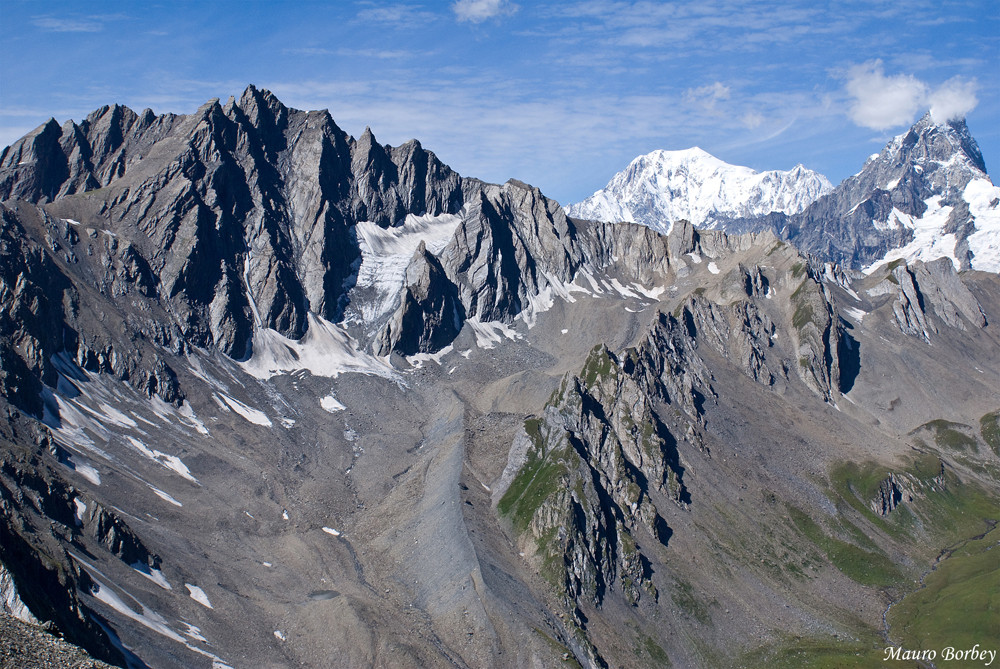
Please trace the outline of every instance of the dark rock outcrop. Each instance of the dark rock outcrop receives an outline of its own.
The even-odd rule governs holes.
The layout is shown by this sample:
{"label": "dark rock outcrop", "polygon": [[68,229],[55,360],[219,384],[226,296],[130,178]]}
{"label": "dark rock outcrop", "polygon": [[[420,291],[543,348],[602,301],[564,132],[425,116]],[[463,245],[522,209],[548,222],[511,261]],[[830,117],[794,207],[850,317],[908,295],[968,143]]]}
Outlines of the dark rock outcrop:
{"label": "dark rock outcrop", "polygon": [[449,344],[459,333],[465,321],[465,309],[459,299],[457,287],[451,283],[438,259],[427,251],[425,243],[421,241],[406,271],[406,287],[399,307],[385,328],[376,344],[376,352],[380,355],[396,352],[402,355],[436,352]]}

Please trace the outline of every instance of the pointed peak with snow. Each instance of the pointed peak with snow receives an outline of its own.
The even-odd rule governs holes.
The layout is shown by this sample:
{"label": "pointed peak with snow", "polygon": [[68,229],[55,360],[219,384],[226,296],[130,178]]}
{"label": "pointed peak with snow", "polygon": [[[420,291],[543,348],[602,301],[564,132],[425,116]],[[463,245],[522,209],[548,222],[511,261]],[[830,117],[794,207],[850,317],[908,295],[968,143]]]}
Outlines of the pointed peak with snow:
{"label": "pointed peak with snow", "polygon": [[859,172],[845,180],[835,190],[786,223],[783,234],[802,249],[855,268],[873,268],[886,261],[897,259],[928,261],[943,257],[950,258],[956,268],[1000,272],[1000,246],[997,241],[1000,230],[1000,190],[990,180],[979,148],[963,118],[941,121],[928,112],[906,131],[892,138],[879,153],[870,157]]}

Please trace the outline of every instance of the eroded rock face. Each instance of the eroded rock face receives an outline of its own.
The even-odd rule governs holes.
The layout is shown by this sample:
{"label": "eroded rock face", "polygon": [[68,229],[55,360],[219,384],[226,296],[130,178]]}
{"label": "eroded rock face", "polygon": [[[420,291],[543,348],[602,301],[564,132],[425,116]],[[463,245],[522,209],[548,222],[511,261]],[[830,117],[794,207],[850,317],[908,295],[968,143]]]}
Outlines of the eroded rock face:
{"label": "eroded rock face", "polygon": [[[357,648],[357,664],[528,664],[571,655],[594,666],[660,663],[668,648],[676,665],[719,664],[697,653],[733,619],[742,624],[744,648],[757,642],[768,615],[823,598],[825,583],[835,582],[840,610],[859,586],[811,548],[786,512],[794,505],[839,541],[850,541],[817,481],[844,439],[864,439],[873,420],[915,413],[919,392],[875,399],[873,373],[851,392],[861,367],[897,364],[881,341],[908,348],[931,375],[949,373],[922,337],[985,351],[993,340],[983,313],[996,314],[992,278],[956,273],[949,263],[900,263],[866,275],[807,258],[769,232],[736,236],[677,222],[666,237],[643,226],[576,221],[536,189],[515,181],[497,186],[459,177],[414,141],[395,148],[342,133],[325,112],[299,112],[251,86],[239,100],[212,101],[190,116],[160,117],[107,108],[79,126],[43,127],[4,154],[0,181],[16,199],[2,202],[0,240],[0,496],[3,563],[34,612],[69,629],[91,614],[80,606],[111,584],[170,622],[150,641],[152,664],[206,659],[207,648],[240,660],[260,650],[269,662],[310,661],[335,646]],[[386,376],[290,373],[268,380],[246,374],[255,342],[272,343],[292,371],[315,340],[283,341],[308,336],[316,315],[326,318],[322,355],[363,357]],[[879,514],[943,487],[944,475],[895,473],[857,498]],[[470,320],[503,322],[514,333],[489,349]],[[301,646],[271,635],[279,619],[297,627]],[[440,353],[410,376],[398,356]],[[150,629],[123,613],[112,624],[140,636]],[[840,626],[813,610],[800,631]],[[715,590],[718,573],[733,575],[734,594]],[[202,583],[216,610],[187,595]],[[83,626],[76,632],[101,646],[100,629]],[[237,637],[245,632],[259,643],[247,652]],[[738,612],[742,600],[774,608]],[[287,619],[291,599],[306,603]]]}
{"label": "eroded rock face", "polygon": [[183,399],[175,373],[154,348],[160,346],[178,347],[183,352],[184,340],[174,337],[175,329],[160,323],[150,323],[152,314],[142,309],[130,317],[129,338],[124,339],[118,327],[123,315],[102,310],[95,313],[81,306],[81,292],[91,289],[70,278],[72,266],[83,264],[75,251],[85,248],[98,261],[90,266],[99,291],[127,303],[150,289],[157,281],[131,246],[117,244],[112,236],[81,237],[74,226],[25,203],[1,204],[0,208],[3,224],[0,240],[3,268],[0,272],[0,351],[0,385],[9,401],[35,416],[42,416],[42,385],[55,387],[58,373],[52,357],[62,354],[88,370],[109,373],[151,396],[156,395],[171,403]]}
{"label": "eroded rock face", "polygon": [[964,331],[970,328],[984,328],[988,323],[978,300],[960,279],[951,262],[946,259],[940,259],[932,262],[917,264],[912,267],[900,262],[890,263],[888,271],[880,281],[867,290],[868,295],[875,297],[890,296],[895,322],[900,331],[907,335],[918,336],[929,342],[932,335],[939,333],[939,325]]}
{"label": "eroded rock face", "polygon": [[[724,306],[715,303],[695,295],[682,308],[681,317],[691,336],[700,336],[721,355],[740,367],[747,376],[764,385],[773,385],[777,375],[785,375],[787,370],[782,367],[773,371],[768,367],[766,351],[772,347],[772,338],[776,329],[769,316],[758,308],[753,301],[742,299]],[[749,290],[753,290],[751,282]]]}
{"label": "eroded rock face", "polygon": [[903,494],[898,486],[894,475],[891,472],[886,478],[881,481],[876,494],[869,504],[870,508],[876,513],[882,516],[886,516],[896,508],[903,498]]}
{"label": "eroded rock face", "polygon": [[977,229],[963,192],[970,181],[987,178],[982,155],[963,120],[939,124],[928,114],[907,132],[893,139],[877,156],[869,160],[858,174],[846,180],[830,193],[820,198],[802,212],[775,224],[782,236],[808,252],[849,267],[862,268],[884,258],[888,252],[907,246],[914,238],[912,227],[905,221],[923,217],[931,206],[952,208],[942,233],[956,235],[955,257],[961,268],[968,269],[972,260],[966,239]]}
{"label": "eroded rock face", "polygon": [[[76,538],[84,534],[111,552],[127,564],[146,564],[157,568],[161,559],[151,554],[123,520],[84,496],[44,463],[39,455],[17,450],[5,450],[0,458],[0,561],[16,587],[19,597],[35,617],[52,625],[67,639],[84,648],[95,657],[120,665],[126,661],[99,623],[100,619],[79,597],[77,592],[91,592],[91,577],[66,553],[65,542],[75,539],[80,547],[86,544]],[[36,432],[34,437],[42,448],[58,448],[46,435]],[[84,499],[88,502],[89,514],[81,518],[78,512]],[[1,438],[9,440],[12,436],[6,425]],[[31,427],[22,422],[22,429],[32,431]]]}
{"label": "eroded rock face", "polygon": [[671,316],[662,315],[642,344],[617,356],[601,345],[592,351],[580,376],[566,377],[540,416],[527,421],[508,465],[509,487],[499,493],[498,508],[540,559],[545,575],[562,591],[571,612],[582,598],[599,605],[613,588],[634,605],[644,596],[656,600],[657,592],[650,579],[650,559],[642,552],[652,542],[667,545],[672,533],[660,511],[666,503],[685,508],[692,501],[685,484],[682,445],[698,448],[702,404],[711,392],[707,371],[682,334],[684,326]]}

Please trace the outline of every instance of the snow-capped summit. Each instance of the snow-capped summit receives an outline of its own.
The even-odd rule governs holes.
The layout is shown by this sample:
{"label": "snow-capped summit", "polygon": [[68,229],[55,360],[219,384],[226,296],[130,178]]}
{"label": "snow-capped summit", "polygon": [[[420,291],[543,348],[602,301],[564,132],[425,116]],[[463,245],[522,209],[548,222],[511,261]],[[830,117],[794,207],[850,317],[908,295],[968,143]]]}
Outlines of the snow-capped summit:
{"label": "snow-capped summit", "polygon": [[871,156],[858,174],[852,176],[798,215],[789,216],[777,232],[804,250],[856,268],[870,268],[898,258],[927,261],[943,257],[950,258],[957,268],[1000,272],[1000,189],[991,182],[981,153],[964,120],[936,121],[929,112],[907,131],[891,139],[879,154]]}
{"label": "snow-capped summit", "polygon": [[833,187],[825,177],[800,165],[790,170],[758,172],[748,167],[730,165],[697,147],[676,151],[658,150],[636,158],[625,169],[614,176],[607,186],[582,202],[567,207],[568,215],[595,220],[636,222],[663,232],[669,232],[674,221],[686,219],[699,228],[714,228],[722,226],[726,220],[758,216],[777,211],[789,214],[797,213]]}

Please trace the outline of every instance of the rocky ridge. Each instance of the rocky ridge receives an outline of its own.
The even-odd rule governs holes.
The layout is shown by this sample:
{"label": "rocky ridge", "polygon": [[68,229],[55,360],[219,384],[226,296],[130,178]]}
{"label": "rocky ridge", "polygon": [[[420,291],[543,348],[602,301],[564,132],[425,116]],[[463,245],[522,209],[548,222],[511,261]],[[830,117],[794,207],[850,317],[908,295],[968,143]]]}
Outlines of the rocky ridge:
{"label": "rocky ridge", "polygon": [[907,132],[893,138],[877,156],[872,156],[857,175],[847,179],[834,190],[797,215],[771,222],[781,235],[804,250],[848,267],[861,268],[898,258],[930,260],[948,256],[958,268],[1000,272],[1000,259],[990,241],[997,231],[997,204],[1000,193],[988,178],[983,157],[964,120],[939,123],[928,113]]}

